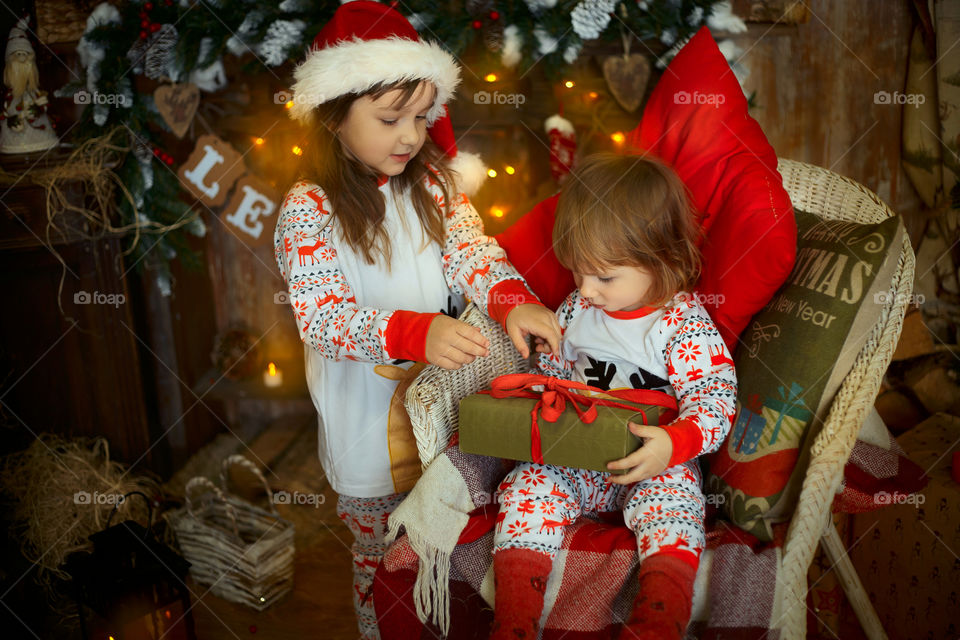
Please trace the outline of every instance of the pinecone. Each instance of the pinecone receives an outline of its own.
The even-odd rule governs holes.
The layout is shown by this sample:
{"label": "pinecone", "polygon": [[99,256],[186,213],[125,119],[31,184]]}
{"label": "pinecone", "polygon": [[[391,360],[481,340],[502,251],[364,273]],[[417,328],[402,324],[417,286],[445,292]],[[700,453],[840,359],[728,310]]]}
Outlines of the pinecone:
{"label": "pinecone", "polygon": [[492,52],[497,52],[501,50],[503,46],[504,32],[504,28],[501,22],[497,21],[487,26],[484,30],[483,36],[484,38],[484,42],[488,50]]}
{"label": "pinecone", "polygon": [[133,154],[141,164],[149,164],[153,159],[153,152],[151,148],[144,139],[137,136],[131,136],[132,150]]}
{"label": "pinecone", "polygon": [[267,66],[277,66],[287,61],[290,53],[303,43],[303,33],[306,23],[301,20],[276,20],[268,27],[267,32],[257,51]]}
{"label": "pinecone", "polygon": [[583,0],[571,11],[571,20],[574,31],[584,40],[590,40],[598,38],[610,22],[610,14],[614,9],[617,0]]}
{"label": "pinecone", "polygon": [[170,76],[172,67],[174,49],[178,40],[178,31],[172,24],[163,24],[161,28],[154,34],[149,39],[144,62],[144,74],[149,78],[157,80]]}

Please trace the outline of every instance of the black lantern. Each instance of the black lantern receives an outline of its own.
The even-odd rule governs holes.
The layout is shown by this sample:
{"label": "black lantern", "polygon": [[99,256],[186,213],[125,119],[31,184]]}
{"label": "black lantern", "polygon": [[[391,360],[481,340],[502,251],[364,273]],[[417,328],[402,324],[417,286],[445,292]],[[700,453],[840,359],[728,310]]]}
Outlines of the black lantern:
{"label": "black lantern", "polygon": [[80,616],[83,640],[192,640],[196,639],[188,589],[185,580],[190,563],[156,538],[152,529],[152,504],[146,495],[137,490],[124,495],[124,499],[137,493],[147,501],[149,510],[148,529],[131,520],[110,527],[110,522],[122,500],[114,506],[104,530],[89,536],[94,545],[94,552],[78,552],[69,557],[63,568],[71,575]]}

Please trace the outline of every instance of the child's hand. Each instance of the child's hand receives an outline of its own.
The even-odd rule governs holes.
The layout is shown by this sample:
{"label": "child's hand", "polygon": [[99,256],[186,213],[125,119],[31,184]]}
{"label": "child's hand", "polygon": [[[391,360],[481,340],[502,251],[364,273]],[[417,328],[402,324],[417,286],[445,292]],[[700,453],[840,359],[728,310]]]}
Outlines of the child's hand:
{"label": "child's hand", "polygon": [[535,338],[535,348],[536,352],[549,354],[553,352],[552,348],[550,346],[547,341],[537,335]]}
{"label": "child's hand", "polygon": [[471,362],[478,356],[485,356],[489,354],[489,341],[478,329],[459,320],[441,314],[435,317],[431,322],[427,333],[425,354],[428,362],[446,369],[457,369],[466,364]]}
{"label": "child's hand", "polygon": [[540,338],[537,351],[549,353],[558,351],[561,334],[561,329],[554,313],[544,306],[538,304],[526,303],[517,306],[508,313],[506,321],[506,331],[520,354],[525,358],[529,356],[529,348],[526,342],[527,336],[531,334]]}
{"label": "child's hand", "polygon": [[625,457],[607,464],[609,470],[630,469],[625,475],[611,475],[606,478],[608,483],[626,485],[653,477],[662,473],[666,470],[673,451],[672,441],[666,430],[657,426],[640,425],[630,422],[628,426],[632,433],[642,438],[644,442],[642,447]]}

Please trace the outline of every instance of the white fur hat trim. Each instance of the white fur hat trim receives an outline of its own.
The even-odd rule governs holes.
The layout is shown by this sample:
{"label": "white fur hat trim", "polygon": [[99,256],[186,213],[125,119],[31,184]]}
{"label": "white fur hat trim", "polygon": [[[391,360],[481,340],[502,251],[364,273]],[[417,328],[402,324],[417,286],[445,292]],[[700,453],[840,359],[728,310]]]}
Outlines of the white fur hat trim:
{"label": "white fur hat trim", "polygon": [[459,68],[453,56],[437,44],[427,41],[416,41],[395,37],[372,40],[353,39],[340,41],[334,45],[311,51],[294,72],[293,105],[289,110],[292,118],[306,124],[311,123],[315,106],[349,93],[361,93],[379,84],[388,84],[419,79],[432,82],[437,90],[436,100],[427,114],[428,124],[432,124],[443,112],[443,107],[453,96],[460,79]]}

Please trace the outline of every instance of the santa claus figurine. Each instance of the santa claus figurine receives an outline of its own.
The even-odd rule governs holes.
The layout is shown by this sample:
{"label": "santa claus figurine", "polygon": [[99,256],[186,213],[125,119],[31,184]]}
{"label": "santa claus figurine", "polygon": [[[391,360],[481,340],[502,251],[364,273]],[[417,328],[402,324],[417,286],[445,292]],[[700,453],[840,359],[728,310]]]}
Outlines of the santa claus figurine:
{"label": "santa claus figurine", "polygon": [[39,89],[39,80],[34,51],[26,35],[27,18],[21,18],[11,31],[7,41],[3,79],[6,87],[0,119],[0,153],[28,153],[50,149],[59,143],[46,112],[48,101],[46,92]]}

